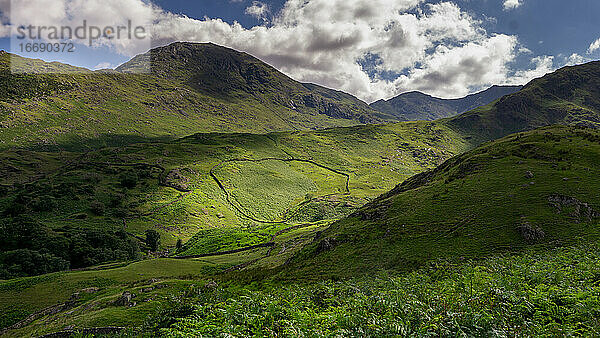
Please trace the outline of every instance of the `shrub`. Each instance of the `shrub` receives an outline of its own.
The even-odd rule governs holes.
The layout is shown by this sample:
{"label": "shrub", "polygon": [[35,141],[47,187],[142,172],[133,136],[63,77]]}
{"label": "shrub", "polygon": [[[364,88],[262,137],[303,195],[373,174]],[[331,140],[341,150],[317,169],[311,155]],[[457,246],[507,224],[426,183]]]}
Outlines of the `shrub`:
{"label": "shrub", "polygon": [[0,255],[0,279],[7,279],[48,273],[63,270],[69,268],[69,262],[61,258],[48,253],[40,253],[40,252],[27,249],[20,249],[12,251],[4,252]]}
{"label": "shrub", "polygon": [[8,205],[4,211],[4,216],[15,217],[25,214],[28,210],[25,204],[14,201]]}
{"label": "shrub", "polygon": [[32,201],[30,205],[33,211],[40,212],[46,212],[54,210],[56,207],[56,202],[53,196],[42,196],[37,198],[36,198]]}
{"label": "shrub", "polygon": [[90,210],[94,215],[99,216],[103,216],[105,213],[105,205],[101,202],[97,201],[93,201],[90,206]]}
{"label": "shrub", "polygon": [[158,249],[160,245],[160,234],[155,230],[149,229],[150,230],[146,230],[145,234],[146,236],[146,243],[150,249],[151,251],[156,252]]}
{"label": "shrub", "polygon": [[126,171],[119,176],[119,180],[121,185],[122,186],[129,189],[133,188],[137,185],[139,177],[138,176],[136,172],[132,171]]}
{"label": "shrub", "polygon": [[127,195],[119,193],[116,193],[114,194],[109,195],[109,205],[111,208],[115,208],[121,206]]}
{"label": "shrub", "polygon": [[111,261],[122,261],[140,259],[139,244],[124,231],[116,231],[64,228],[58,233],[44,225],[29,218],[23,216],[9,219],[0,219],[0,279],[34,275],[72,268],[79,268]]}

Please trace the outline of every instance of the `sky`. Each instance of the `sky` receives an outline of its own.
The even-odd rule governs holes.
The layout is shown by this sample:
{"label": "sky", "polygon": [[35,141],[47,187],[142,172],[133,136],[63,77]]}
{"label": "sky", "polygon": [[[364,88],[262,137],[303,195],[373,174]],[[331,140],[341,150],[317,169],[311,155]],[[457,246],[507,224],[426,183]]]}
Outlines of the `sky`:
{"label": "sky", "polygon": [[152,41],[119,43],[114,40],[99,41],[90,47],[78,40],[77,53],[41,56],[48,61],[59,61],[92,69],[113,68],[153,46],[164,45],[176,41],[211,42],[249,53],[299,81],[315,83],[350,93],[369,103],[379,99],[388,99],[404,92],[416,90],[444,98],[461,97],[493,85],[525,83],[563,66],[589,62],[600,58],[600,26],[597,22],[600,11],[600,1],[594,0],[352,0],[158,0],[150,2],[146,0],[13,0],[13,12],[9,11],[11,0],[0,0],[1,24],[0,31],[0,49],[27,56],[34,56],[11,48],[10,26],[16,2],[28,20],[71,24],[86,19],[99,23],[108,23],[118,19],[147,17],[151,18]]}

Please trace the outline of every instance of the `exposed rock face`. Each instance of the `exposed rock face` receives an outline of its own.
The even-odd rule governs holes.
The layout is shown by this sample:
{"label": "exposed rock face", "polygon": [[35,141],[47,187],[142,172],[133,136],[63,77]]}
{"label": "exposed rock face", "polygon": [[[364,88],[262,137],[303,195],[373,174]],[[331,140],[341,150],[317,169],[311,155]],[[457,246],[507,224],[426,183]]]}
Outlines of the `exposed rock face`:
{"label": "exposed rock face", "polygon": [[322,252],[329,251],[336,247],[339,243],[335,238],[325,238],[318,243],[316,251],[317,254]]}
{"label": "exposed rock face", "polygon": [[163,184],[168,187],[170,187],[181,192],[189,192],[190,190],[188,186],[190,179],[182,174],[180,169],[173,169],[167,174],[163,181]]}
{"label": "exposed rock face", "polygon": [[551,206],[555,208],[558,214],[570,211],[569,216],[573,217],[576,222],[589,222],[596,218],[600,217],[600,213],[599,213],[586,203],[584,203],[573,197],[566,196],[557,194],[555,194],[548,197],[548,200]]}
{"label": "exposed rock face", "polygon": [[386,203],[376,208],[365,208],[356,212],[351,215],[351,217],[358,217],[365,222],[366,220],[373,221],[384,219],[386,217],[389,207]]}
{"label": "exposed rock face", "polygon": [[350,113],[341,109],[340,106],[332,102],[328,102],[311,94],[302,96],[303,103],[307,107],[317,109],[320,114],[324,114],[331,117],[336,118],[348,119],[351,115]]}
{"label": "exposed rock face", "polygon": [[132,307],[136,305],[136,302],[132,302],[132,299],[135,298],[135,294],[133,294],[128,291],[124,291],[122,295],[113,303],[116,306]]}
{"label": "exposed rock face", "polygon": [[529,243],[533,243],[542,240],[545,236],[544,232],[541,228],[532,225],[528,222],[524,221],[517,228],[517,230],[523,239]]}

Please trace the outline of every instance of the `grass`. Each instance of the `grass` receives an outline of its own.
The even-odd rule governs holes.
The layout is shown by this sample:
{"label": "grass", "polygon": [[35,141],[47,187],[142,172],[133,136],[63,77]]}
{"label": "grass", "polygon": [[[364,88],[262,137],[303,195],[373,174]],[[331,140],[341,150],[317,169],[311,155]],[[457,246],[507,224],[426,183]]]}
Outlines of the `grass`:
{"label": "grass", "polygon": [[[152,317],[161,311],[161,307],[172,303],[178,294],[191,288],[202,287],[215,278],[221,283],[217,276],[226,269],[241,264],[257,260],[256,266],[278,266],[284,263],[291,255],[302,247],[301,242],[314,237],[316,231],[322,230],[328,225],[324,223],[290,231],[276,238],[274,250],[264,248],[233,254],[206,257],[192,260],[166,259],[147,260],[133,263],[114,263],[84,271],[61,272],[42,276],[0,281],[0,322],[3,327],[11,325],[44,308],[74,299],[75,303],[66,309],[53,314],[40,316],[23,328],[9,331],[6,336],[38,335],[60,331],[69,326],[84,327],[126,326],[139,327],[148,322],[148,316]],[[132,307],[114,306],[114,301],[125,291],[134,293],[136,305]],[[289,246],[292,242],[297,243],[295,247]],[[76,298],[72,298],[75,293],[80,295]],[[281,251],[285,246],[286,252]]]}
{"label": "grass", "polygon": [[[153,50],[153,74],[125,74],[127,65],[123,66],[123,72],[93,72],[57,63],[46,63],[40,60],[32,60],[5,53],[0,54],[0,126],[3,131],[0,135],[0,149],[19,147],[40,150],[84,150],[146,141],[150,139],[171,140],[201,132],[265,132],[356,125],[369,122],[384,122],[376,111],[370,109],[367,104],[349,95],[318,87],[306,86],[289,78],[267,65],[247,55],[214,45],[204,44],[177,44]],[[220,75],[201,80],[212,67],[219,68]],[[237,68],[226,69],[216,66],[223,60],[230,60]],[[27,70],[30,74],[11,74],[11,66]],[[179,46],[187,51],[174,49]],[[201,58],[203,63],[195,64]]]}
{"label": "grass", "polygon": [[520,91],[514,94],[506,96],[486,106],[478,108],[459,116],[447,120],[448,125],[467,136],[471,137],[476,144],[503,137],[507,135],[555,124],[566,124],[598,128],[600,108],[599,96],[600,62],[596,61],[577,66],[565,67],[530,82]]}
{"label": "grass", "polygon": [[[369,204],[353,215],[334,224],[326,231],[321,241],[308,246],[286,270],[285,276],[320,277],[349,277],[380,269],[411,270],[429,261],[444,258],[452,259],[482,257],[509,252],[517,252],[529,246],[566,245],[579,236],[585,236],[592,240],[599,238],[597,214],[590,210],[600,210],[597,198],[600,148],[600,133],[594,130],[555,126],[512,136],[485,145],[450,160],[436,169],[416,176]],[[552,196],[567,196],[571,201],[558,209],[552,201]],[[541,232],[540,238],[527,238],[520,229]],[[586,210],[591,212],[587,217]]]}
{"label": "grass", "polygon": [[[36,277],[24,278],[7,281],[0,281],[0,302],[2,310],[2,316],[0,321],[4,327],[24,318],[30,314],[47,307],[68,301],[74,293],[90,288],[99,288],[96,292],[77,300],[75,308],[85,312],[84,325],[101,326],[119,325],[124,320],[128,322],[143,321],[146,310],[142,309],[139,313],[135,311],[124,311],[111,306],[106,309],[107,298],[113,300],[125,290],[138,288],[141,286],[154,284],[158,281],[169,280],[169,288],[176,288],[180,286],[178,281],[193,278],[200,280],[205,277],[219,271],[232,264],[225,261],[218,264],[205,261],[160,259],[142,261],[124,265],[120,267],[96,271],[62,272]],[[42,320],[29,326],[26,331],[36,335],[46,332],[58,331],[62,329],[61,321],[70,320],[69,314],[62,313],[63,318],[56,318],[58,322],[50,325]],[[98,301],[105,305],[95,310],[85,309],[90,303]],[[24,331],[11,331],[12,336],[21,336]],[[127,318],[135,313],[135,318]],[[169,292],[161,289],[162,294]],[[72,317],[80,321],[80,317]],[[185,287],[186,281],[181,287]],[[154,308],[155,304],[149,307]]]}
{"label": "grass", "polygon": [[[42,153],[31,151],[7,151],[0,153],[3,165],[9,168],[0,180],[6,187],[5,195],[0,195],[0,208],[9,206],[17,196],[24,195],[26,201],[49,196],[56,199],[56,209],[42,212],[30,210],[31,216],[51,227],[102,228],[120,229],[125,225],[127,231],[141,237],[148,228],[161,232],[164,247],[173,247],[178,239],[189,241],[187,253],[207,253],[215,249],[230,250],[264,241],[282,227],[342,218],[363,204],[390,189],[397,183],[423,170],[434,166],[471,146],[450,130],[431,123],[407,123],[403,124],[329,129],[324,131],[275,133],[263,135],[245,134],[200,134],[171,142],[145,143],[102,149],[85,153]],[[132,174],[138,178],[134,187],[122,186],[121,177]],[[230,201],[210,174],[212,168],[231,195]],[[106,206],[104,215],[95,215],[91,207],[99,202]],[[164,184],[165,180],[186,187],[190,192],[178,191]],[[278,227],[248,219],[247,214],[261,221],[286,221]],[[349,174],[349,192],[345,190],[346,177],[340,173]],[[292,158],[315,162],[284,162]],[[274,160],[250,163],[248,159],[259,160],[269,158]]]}

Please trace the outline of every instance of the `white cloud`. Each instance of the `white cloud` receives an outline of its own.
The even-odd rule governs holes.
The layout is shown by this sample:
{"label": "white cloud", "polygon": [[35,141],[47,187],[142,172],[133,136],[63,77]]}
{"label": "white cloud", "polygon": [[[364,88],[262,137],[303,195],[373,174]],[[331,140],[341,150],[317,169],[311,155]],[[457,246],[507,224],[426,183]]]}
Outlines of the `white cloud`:
{"label": "white cloud", "polygon": [[519,7],[523,4],[522,0],[504,0],[503,6],[504,10],[508,10],[515,9]]}
{"label": "white cloud", "polygon": [[94,70],[108,69],[112,69],[116,67],[115,66],[109,62],[103,62],[101,63],[100,63],[94,67]]}
{"label": "white cloud", "polygon": [[245,10],[245,14],[250,15],[258,19],[262,20],[267,21],[266,17],[270,12],[269,6],[266,4],[259,1],[253,1],[252,5],[251,6],[246,8]]}
{"label": "white cloud", "polygon": [[[95,26],[101,30],[109,26],[115,27],[127,25],[130,20],[132,27],[141,26],[147,27],[147,31],[151,31],[150,25],[158,9],[141,0],[12,0],[0,0],[0,10],[4,13],[10,13],[10,23],[15,27],[33,25],[39,27],[45,26],[58,28],[65,27],[71,27],[74,32],[77,27],[83,26],[85,20],[86,27]],[[104,38],[97,39],[93,42],[94,46],[111,46],[119,53],[126,55],[132,55],[146,51],[151,45],[150,35],[147,39],[114,38],[111,40]],[[75,42],[83,44],[89,43],[89,30],[87,30],[87,37],[83,39],[73,38]],[[0,29],[0,34],[6,31]],[[122,35],[127,36],[127,32]]]}
{"label": "white cloud", "polygon": [[554,63],[554,56],[540,56],[532,59],[531,62],[532,68],[524,70],[518,70],[510,74],[506,79],[503,84],[512,85],[521,85],[525,84],[533,79],[541,77],[555,70]]}
{"label": "white cloud", "polygon": [[[543,57],[532,64],[532,69],[518,71],[512,68],[517,56],[527,54],[528,50],[520,44],[515,36],[489,33],[484,29],[485,23],[464,11],[451,1],[424,4],[424,0],[287,0],[280,12],[273,15],[270,23],[247,29],[238,23],[227,23],[220,19],[203,18],[199,20],[168,12],[138,0],[22,0],[27,1],[51,1],[53,6],[65,5],[64,10],[49,10],[50,16],[66,22],[90,18],[98,22],[114,22],[115,18],[121,18],[150,15],[154,18],[153,35],[155,45],[164,45],[176,41],[211,42],[247,52],[270,64],[295,79],[305,82],[311,82],[348,92],[368,101],[391,97],[408,90],[421,90],[433,95],[445,97],[458,97],[491,85],[518,81],[522,84],[534,77],[552,70],[552,58]],[[115,49],[127,56],[143,51],[141,44],[114,44]],[[257,1],[246,10],[252,15],[266,15],[268,9]],[[365,58],[370,59],[369,67],[363,67]]]}
{"label": "white cloud", "polygon": [[[506,82],[514,72],[510,68],[517,55],[527,52],[514,36],[489,34],[483,27],[483,23],[451,2],[425,4],[418,0],[288,0],[281,11],[273,19],[270,25],[246,29],[237,23],[229,24],[219,19],[196,20],[162,12],[157,28],[160,45],[178,40],[216,43],[247,52],[269,63],[299,81],[312,82],[351,93],[367,101],[391,97],[407,90],[422,90],[434,95],[446,97],[458,97],[490,85]],[[369,55],[377,61],[370,73],[361,67],[359,62]],[[544,64],[539,64],[540,68],[520,74],[520,79],[526,82],[525,77],[545,71]],[[395,79],[384,76],[391,73],[401,74]]]}
{"label": "white cloud", "polygon": [[592,61],[591,59],[580,55],[576,53],[572,53],[569,57],[565,58],[564,66],[572,66],[581,64],[586,63]]}
{"label": "white cloud", "polygon": [[598,39],[591,43],[588,49],[588,54],[590,54],[594,52],[599,49],[600,49],[600,38],[598,38]]}

